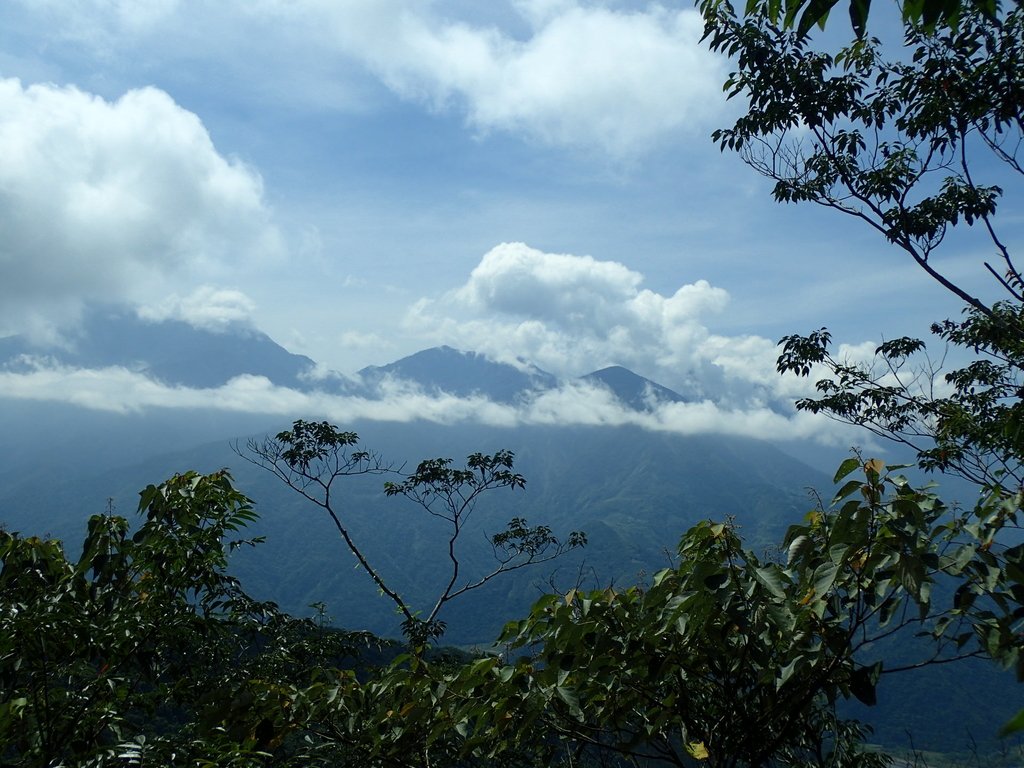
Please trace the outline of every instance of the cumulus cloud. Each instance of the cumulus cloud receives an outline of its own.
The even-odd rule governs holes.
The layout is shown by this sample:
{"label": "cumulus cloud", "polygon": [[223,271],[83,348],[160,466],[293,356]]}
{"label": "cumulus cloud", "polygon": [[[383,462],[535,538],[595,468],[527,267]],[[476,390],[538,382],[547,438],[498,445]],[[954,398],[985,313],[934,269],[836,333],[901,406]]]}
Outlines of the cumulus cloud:
{"label": "cumulus cloud", "polygon": [[622,365],[692,397],[725,402],[757,387],[773,387],[778,376],[774,373],[775,343],[757,336],[724,337],[713,334],[707,327],[708,319],[724,311],[730,301],[727,292],[702,280],[681,286],[669,296],[643,287],[644,276],[618,262],[597,260],[589,256],[545,253],[521,243],[504,243],[486,253],[465,284],[436,299],[423,299],[411,308],[407,324],[410,330],[425,329],[453,346],[486,352],[497,359],[510,361],[522,357],[560,376],[576,376],[611,365]]}
{"label": "cumulus cloud", "polygon": [[[163,385],[134,370],[116,367],[97,369],[76,368],[50,359],[25,357],[0,372],[0,390],[5,398],[69,402],[95,410],[130,411],[157,408],[206,408],[277,415],[318,414],[342,424],[357,419],[394,421],[431,420],[440,423],[479,423],[504,427],[520,425],[626,425],[685,434],[714,433],[773,439],[810,439],[841,445],[852,439],[848,430],[822,416],[793,411],[792,400],[811,391],[815,378],[781,377],[775,371],[776,344],[758,336],[726,336],[710,331],[715,315],[728,308],[729,295],[704,281],[686,284],[667,296],[644,287],[644,276],[620,263],[576,255],[546,253],[521,243],[508,243],[488,251],[463,285],[438,298],[421,300],[411,311],[407,322],[425,335],[425,346],[445,342],[521,366],[526,360],[560,376],[560,385],[529,393],[512,403],[422,390],[409,381],[386,377],[371,396],[335,373],[318,369],[305,378],[308,389],[286,389],[258,376],[240,376],[216,388],[196,389]],[[142,314],[153,319],[172,317],[203,326],[223,327],[248,316],[252,303],[240,292],[206,286],[183,298],[173,297]],[[633,411],[601,384],[576,377],[615,363],[683,393],[686,402],[652,402],[650,410]],[[862,344],[839,346],[837,354],[851,359],[870,360],[873,348]]]}
{"label": "cumulus cloud", "polygon": [[530,26],[529,34],[520,38],[494,26],[475,26],[432,14],[420,3],[397,0],[356,0],[341,5],[310,0],[291,6],[306,11],[311,4],[326,10],[335,23],[336,39],[342,50],[369,66],[392,90],[406,98],[426,102],[436,109],[461,106],[470,125],[482,131],[497,130],[516,132],[545,143],[598,148],[618,156],[640,152],[670,133],[705,125],[722,102],[723,61],[698,46],[704,28],[696,11],[670,9],[652,3],[641,10],[616,10],[601,4],[563,0],[534,0],[513,4]]}
{"label": "cumulus cloud", "polygon": [[472,272],[466,285],[453,294],[454,299],[475,310],[522,315],[536,319],[552,319],[567,324],[588,324],[610,310],[614,311],[635,294],[643,276],[616,262],[599,262],[588,256],[544,253],[520,243],[505,243],[486,253],[480,263]]}
{"label": "cumulus cloud", "polygon": [[243,257],[250,266],[276,258],[282,252],[282,242],[264,202],[261,179],[253,169],[219,154],[199,118],[176,104],[165,92],[152,88],[129,91],[113,102],[74,88],[41,84],[26,86],[16,79],[0,79],[0,146],[6,159],[0,166],[0,215],[5,227],[0,252],[0,334],[52,328],[53,322],[73,319],[85,302],[148,301],[164,294],[168,281],[186,282],[224,276]]}
{"label": "cumulus cloud", "polygon": [[[437,111],[460,113],[474,132],[506,131],[543,144],[587,148],[622,159],[644,152],[668,136],[708,126],[723,107],[724,60],[698,44],[704,28],[697,11],[656,4],[625,6],[587,0],[511,0],[511,14],[497,4],[504,25],[486,22],[487,10],[478,10],[471,20],[456,6],[418,0],[227,0],[214,4],[185,4],[168,0],[150,0],[139,4],[109,0],[84,0],[71,13],[57,12],[47,0],[58,36],[89,44],[108,55],[118,46],[154,46],[176,55],[166,36],[187,41],[189,50],[207,51],[222,72],[237,69],[239,59],[252,57],[245,40],[260,40],[260,62],[271,56],[270,72],[239,82],[244,88],[263,87],[267,78],[278,79],[279,98],[291,100],[297,90],[314,99],[327,92],[344,108],[353,108],[353,97],[337,93],[339,83],[352,79],[353,69],[367,73],[399,97]],[[517,15],[519,24],[506,23]]]}

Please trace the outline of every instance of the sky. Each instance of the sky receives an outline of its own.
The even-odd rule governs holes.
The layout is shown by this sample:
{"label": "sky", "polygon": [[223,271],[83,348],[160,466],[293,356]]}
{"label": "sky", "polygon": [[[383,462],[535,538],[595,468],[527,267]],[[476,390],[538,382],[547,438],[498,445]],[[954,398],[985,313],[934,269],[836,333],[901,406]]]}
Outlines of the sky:
{"label": "sky", "polygon": [[[71,343],[76,318],[90,304],[127,304],[149,321],[173,318],[214,329],[248,324],[327,368],[349,373],[440,344],[533,363],[564,377],[619,363],[673,388],[699,375],[726,388],[792,398],[807,382],[782,381],[773,371],[779,337],[826,326],[851,350],[868,350],[883,337],[926,334],[929,322],[959,313],[959,305],[871,231],[828,210],[773,203],[768,182],[712,143],[709,133],[739,114],[721,90],[731,64],[699,42],[703,25],[690,4],[600,0],[81,0],[4,0],[0,50],[0,335],[27,334],[41,345]],[[953,244],[948,270],[968,282],[978,273],[977,244]]]}

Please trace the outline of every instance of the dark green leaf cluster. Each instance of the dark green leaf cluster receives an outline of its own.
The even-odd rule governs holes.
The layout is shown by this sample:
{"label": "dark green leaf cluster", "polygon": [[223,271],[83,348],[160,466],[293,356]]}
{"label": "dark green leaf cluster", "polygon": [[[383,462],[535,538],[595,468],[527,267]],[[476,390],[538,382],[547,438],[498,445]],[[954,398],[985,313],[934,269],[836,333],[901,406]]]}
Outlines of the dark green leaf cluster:
{"label": "dark green leaf cluster", "polygon": [[[301,420],[294,422],[292,430],[279,433],[275,439],[282,447],[280,458],[295,471],[308,472],[312,463],[321,462],[358,443],[358,435],[353,432],[342,432],[327,422],[306,422]],[[356,464],[367,460],[369,456],[368,452],[359,451],[351,455],[351,461]]]}
{"label": "dark green leaf cluster", "polygon": [[[932,33],[944,28],[956,31],[959,27],[962,19],[978,15],[991,19],[998,17],[1001,4],[998,0],[903,0],[898,4],[904,22]],[[783,0],[748,0],[745,13],[749,15],[759,9],[766,12],[772,23],[788,29],[795,29],[799,37],[804,37],[816,26],[824,29],[832,10],[839,4],[839,0]],[[870,0],[850,0],[847,10],[852,29],[857,38],[863,38],[866,34],[871,4]]]}
{"label": "dark green leaf cluster", "polygon": [[[817,507],[786,534],[786,562],[760,559],[744,548],[732,524],[705,522],[686,532],[678,547],[679,564],[656,574],[648,586],[546,595],[524,619],[509,623],[499,641],[507,653],[456,663],[435,663],[420,655],[400,658],[364,684],[348,677],[334,687],[305,693],[320,704],[318,718],[369,765],[600,765],[637,764],[740,766],[883,766],[885,755],[863,749],[864,727],[837,717],[835,704],[849,696],[873,704],[881,678],[919,666],[981,655],[1020,670],[1024,547],[999,544],[1000,532],[1018,523],[1020,496],[992,495],[966,514],[949,509],[933,494],[914,487],[880,461],[851,458],[836,473],[839,490],[829,508]],[[917,661],[899,668],[874,655],[881,640],[911,632],[931,639]],[[944,577],[961,585],[954,595],[932,589]]]}
{"label": "dark green leaf cluster", "polygon": [[139,509],[145,520],[133,535],[125,518],[104,514],[91,517],[81,557],[68,560],[59,542],[0,531],[0,762],[13,766],[136,764],[250,765],[283,737],[257,722],[243,732],[222,727],[230,712],[251,699],[254,682],[266,676],[283,684],[307,681],[320,670],[355,652],[364,639],[283,616],[273,604],[252,601],[225,570],[231,538],[255,517],[249,500],[234,488],[225,471],[205,476],[190,471],[142,491]]}
{"label": "dark green leaf cluster", "polygon": [[827,374],[816,381],[817,396],[800,399],[795,407],[862,426],[881,436],[899,441],[915,449],[919,463],[924,469],[955,473],[981,485],[1022,483],[1021,457],[1024,453],[1024,407],[1021,402],[1024,383],[1024,309],[1020,304],[1004,302],[994,305],[989,314],[971,310],[963,322],[946,321],[933,325],[933,333],[956,348],[968,349],[978,357],[963,366],[940,375],[945,389],[937,390],[935,386],[939,372],[931,366],[922,341],[903,337],[885,342],[876,349],[874,365],[835,358],[829,349],[830,335],[823,329],[806,336],[793,335],[781,340],[782,350],[777,362],[778,370],[803,376]]}
{"label": "dark green leaf cluster", "polygon": [[[899,338],[880,343],[871,362],[835,357],[827,329],[782,338],[777,369],[815,379],[816,395],[799,400],[795,407],[855,424],[914,448],[920,468],[958,474],[982,486],[987,501],[963,517],[949,514],[945,534],[929,516],[887,521],[876,533],[900,536],[905,553],[870,572],[859,599],[883,627],[906,605],[885,592],[896,578],[941,639],[952,624],[968,620],[969,628],[954,636],[958,651],[976,642],[976,651],[1015,666],[1018,642],[1010,626],[1020,618],[1019,548],[1006,545],[1005,527],[1014,528],[1021,504],[1024,371],[1024,280],[994,220],[1005,193],[1020,191],[1024,137],[1024,3],[915,0],[902,3],[903,49],[866,35],[869,2],[850,2],[854,40],[836,52],[821,50],[809,36],[814,23],[823,26],[835,0],[750,0],[740,15],[728,0],[705,0],[700,3],[711,48],[734,57],[736,68],[724,86],[730,98],[744,97],[749,107],[732,126],[714,132],[720,148],[738,151],[751,168],[774,181],[774,197],[781,202],[812,202],[863,221],[965,303],[964,318],[936,323],[932,329],[957,363],[951,371],[930,356],[919,339]],[[995,259],[982,262],[1002,300],[980,298],[939,268],[933,255],[954,227],[969,227]],[[950,612],[935,614],[929,598],[933,573],[942,573],[959,585]],[[808,551],[813,535],[807,530],[790,543],[791,562]],[[920,502],[897,486],[898,507],[910,509]],[[851,480],[841,492],[873,493]],[[870,564],[873,548],[864,550],[863,568]],[[847,534],[842,518],[835,532]],[[876,525],[872,516],[857,525]]]}
{"label": "dark green leaf cluster", "polygon": [[[884,766],[884,755],[863,749],[864,727],[837,717],[836,704],[849,696],[873,704],[881,678],[904,669],[972,656],[990,657],[1024,677],[1024,544],[1004,545],[1002,533],[1020,523],[1022,496],[995,489],[967,513],[947,508],[933,493],[916,488],[881,462],[853,457],[838,469],[833,504],[818,506],[786,534],[785,561],[759,558],[744,547],[732,523],[701,522],[681,537],[677,564],[656,574],[648,585],[546,595],[498,638],[505,655],[439,656],[421,648],[444,629],[435,619],[412,619],[413,652],[377,667],[342,668],[340,663],[371,639],[328,629],[321,605],[318,621],[297,621],[247,597],[224,569],[232,537],[254,516],[250,505],[224,472],[206,476],[188,473],[142,491],[143,524],[133,536],[120,517],[94,516],[81,559],[69,562],[57,542],[0,533],[0,739],[3,763],[14,766],[85,765],[452,766],[613,766],[644,760],[679,766]],[[919,660],[901,669],[874,655],[881,639],[909,631],[931,639]],[[512,536],[549,535],[514,519],[508,528]],[[942,578],[956,580],[952,594],[932,589]]]}
{"label": "dark green leaf cluster", "polygon": [[[530,527],[525,518],[513,518],[509,523],[507,529],[492,536],[491,541],[494,547],[501,550],[507,558],[514,558],[520,555],[525,555],[531,559],[543,555],[552,547],[557,549],[561,546],[558,539],[553,535],[550,527],[542,525]],[[585,546],[587,541],[585,532],[573,531],[568,536],[566,547],[570,549]]]}
{"label": "dark green leaf cluster", "polygon": [[[419,463],[415,471],[401,483],[386,482],[384,487],[386,496],[402,495],[415,501],[432,513],[454,523],[457,519],[463,523],[472,511],[477,497],[484,491],[497,488],[524,488],[526,480],[523,476],[513,471],[514,453],[507,450],[501,450],[492,455],[474,453],[467,457],[465,469],[452,468],[452,458],[438,458],[425,460]],[[439,501],[440,508],[434,506]]]}

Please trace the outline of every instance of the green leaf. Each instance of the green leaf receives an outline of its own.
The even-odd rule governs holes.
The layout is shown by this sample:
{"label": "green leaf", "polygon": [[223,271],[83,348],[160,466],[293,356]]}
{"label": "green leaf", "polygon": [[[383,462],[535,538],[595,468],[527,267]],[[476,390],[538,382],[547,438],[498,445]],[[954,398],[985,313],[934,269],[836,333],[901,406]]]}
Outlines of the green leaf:
{"label": "green leaf", "polygon": [[870,8],[870,0],[850,0],[849,13],[852,27],[857,38],[860,39],[864,37],[866,33],[866,26]]}
{"label": "green leaf", "polygon": [[851,457],[846,459],[841,463],[834,476],[833,483],[837,483],[862,466],[859,458],[855,457]]}
{"label": "green leaf", "polygon": [[755,576],[775,597],[784,598],[786,594],[783,583],[781,570],[776,566],[771,565],[755,569]]}
{"label": "green leaf", "polygon": [[824,596],[832,587],[839,569],[838,565],[833,563],[829,563],[821,566],[815,571],[813,587],[816,596],[820,598]]}
{"label": "green leaf", "polygon": [[569,706],[569,710],[572,715],[576,717],[582,718],[582,712],[580,707],[579,698],[575,691],[562,685],[558,685],[555,690],[559,698]]}
{"label": "green leaf", "polygon": [[861,480],[850,480],[843,485],[832,499],[832,505],[836,504],[861,488],[862,484]]}
{"label": "green leaf", "polygon": [[853,671],[850,680],[850,690],[857,699],[866,705],[873,706],[877,703],[876,688],[876,676],[873,672],[873,667],[862,667]]}
{"label": "green leaf", "polygon": [[831,10],[838,0],[810,0],[800,19],[797,29],[797,35],[803,37],[807,35],[811,28],[816,25],[823,26]]}
{"label": "green leaf", "polygon": [[802,534],[793,539],[787,550],[787,566],[792,565],[796,560],[813,546],[813,541],[811,537],[805,534]]}
{"label": "green leaf", "polygon": [[1009,721],[1002,726],[998,734],[1000,738],[1019,732],[1024,730],[1024,709],[1022,709]]}

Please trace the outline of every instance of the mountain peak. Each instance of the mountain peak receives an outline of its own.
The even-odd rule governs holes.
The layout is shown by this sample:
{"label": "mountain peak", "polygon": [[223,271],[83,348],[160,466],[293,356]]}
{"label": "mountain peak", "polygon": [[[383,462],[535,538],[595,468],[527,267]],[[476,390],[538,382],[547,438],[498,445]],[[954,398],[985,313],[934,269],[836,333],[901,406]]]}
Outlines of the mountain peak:
{"label": "mountain peak", "polygon": [[446,345],[423,350],[383,366],[370,366],[359,371],[359,375],[367,386],[374,387],[388,377],[413,382],[429,392],[442,392],[461,397],[481,395],[498,402],[513,402],[528,392],[553,387],[557,383],[554,376],[532,365],[525,369],[506,363],[494,361],[482,353],[461,351]]}
{"label": "mountain peak", "polygon": [[43,353],[63,364],[85,368],[123,367],[148,375],[167,384],[201,388],[220,386],[235,377],[246,374],[264,376],[279,385],[305,389],[304,376],[316,366],[310,358],[290,353],[265,334],[248,326],[212,330],[197,328],[181,320],[154,321],[140,318],[133,312],[108,308],[94,308],[85,314],[69,346],[44,350],[32,347],[19,337],[9,337],[0,344],[0,365],[24,354],[33,355]]}
{"label": "mountain peak", "polygon": [[619,365],[614,365],[590,373],[580,377],[582,381],[599,385],[611,391],[620,401],[634,410],[647,411],[662,403],[685,402],[686,398],[680,394]]}

